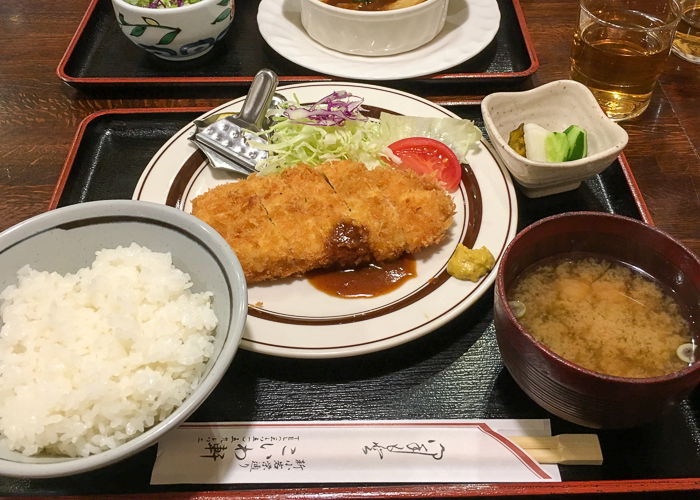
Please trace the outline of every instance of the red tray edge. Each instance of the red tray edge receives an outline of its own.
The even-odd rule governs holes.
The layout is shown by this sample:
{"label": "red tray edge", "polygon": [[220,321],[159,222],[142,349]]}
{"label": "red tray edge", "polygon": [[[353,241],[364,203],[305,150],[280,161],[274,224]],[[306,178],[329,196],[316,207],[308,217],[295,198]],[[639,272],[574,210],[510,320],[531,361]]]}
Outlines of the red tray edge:
{"label": "red tray edge", "polygon": [[[171,84],[208,84],[247,83],[252,82],[254,76],[236,77],[119,77],[114,78],[94,77],[77,77],[69,75],[65,68],[87,24],[100,0],[91,0],[89,5],[57,67],[56,73],[59,78],[69,85],[106,84],[120,83],[141,84],[148,83]],[[520,72],[498,73],[439,73],[434,75],[412,79],[417,80],[446,81],[482,79],[486,80],[501,79],[519,79],[532,75],[539,67],[539,61],[533,47],[532,41],[519,0],[512,0],[519,26],[524,39],[526,49],[531,63],[528,68]],[[282,82],[294,82],[333,81],[334,77],[321,75],[305,76],[298,76],[280,75],[278,79]]]}
{"label": "red tray edge", "polygon": [[[700,477],[686,479],[652,480],[597,481],[549,483],[494,483],[438,484],[348,487],[279,489],[232,490],[226,491],[203,491],[102,495],[103,500],[171,499],[176,500],[216,500],[232,498],[250,500],[320,499],[329,500],[354,498],[371,499],[449,498],[472,497],[527,496],[564,494],[568,495],[612,493],[652,493],[692,491],[700,490]],[[83,497],[73,495],[53,497],[59,499],[75,499]]]}

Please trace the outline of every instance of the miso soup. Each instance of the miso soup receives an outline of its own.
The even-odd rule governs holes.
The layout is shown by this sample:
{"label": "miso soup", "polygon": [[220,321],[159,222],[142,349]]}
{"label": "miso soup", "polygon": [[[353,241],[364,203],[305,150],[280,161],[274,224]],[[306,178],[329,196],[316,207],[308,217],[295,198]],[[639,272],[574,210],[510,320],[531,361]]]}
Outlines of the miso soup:
{"label": "miso soup", "polygon": [[509,301],[516,301],[518,319],[527,331],[561,357],[590,370],[611,375],[638,378],[658,376],[679,371],[688,365],[676,353],[680,345],[692,342],[689,322],[683,317],[681,309],[670,293],[644,273],[620,263],[589,255],[572,255],[541,262],[526,270],[518,279],[509,296]]}

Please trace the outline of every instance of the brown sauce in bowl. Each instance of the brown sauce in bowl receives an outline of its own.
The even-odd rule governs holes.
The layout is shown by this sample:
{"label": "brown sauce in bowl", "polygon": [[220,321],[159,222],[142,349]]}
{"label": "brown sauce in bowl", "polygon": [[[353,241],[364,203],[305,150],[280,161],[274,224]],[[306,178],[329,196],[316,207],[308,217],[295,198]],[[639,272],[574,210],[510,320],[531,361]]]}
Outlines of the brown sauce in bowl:
{"label": "brown sauce in bowl", "polygon": [[327,4],[341,8],[353,10],[372,11],[382,11],[408,7],[424,2],[425,0],[320,0]]}
{"label": "brown sauce in bowl", "polygon": [[315,271],[307,275],[309,282],[317,289],[332,296],[344,298],[370,298],[388,293],[396,289],[406,281],[416,276],[416,263],[414,258],[410,256],[404,256],[394,261],[382,263],[374,263],[362,266],[338,270],[325,270]]}

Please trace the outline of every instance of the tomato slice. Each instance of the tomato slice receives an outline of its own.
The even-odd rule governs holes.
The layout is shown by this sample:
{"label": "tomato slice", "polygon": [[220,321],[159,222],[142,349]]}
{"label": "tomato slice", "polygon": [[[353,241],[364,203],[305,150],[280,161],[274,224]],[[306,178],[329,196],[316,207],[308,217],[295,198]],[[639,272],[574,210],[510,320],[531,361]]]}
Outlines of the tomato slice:
{"label": "tomato slice", "polygon": [[413,137],[399,140],[391,144],[388,148],[402,161],[397,167],[410,169],[421,175],[434,174],[448,191],[455,191],[460,184],[462,171],[460,162],[455,154],[446,144],[433,139],[422,137]]}

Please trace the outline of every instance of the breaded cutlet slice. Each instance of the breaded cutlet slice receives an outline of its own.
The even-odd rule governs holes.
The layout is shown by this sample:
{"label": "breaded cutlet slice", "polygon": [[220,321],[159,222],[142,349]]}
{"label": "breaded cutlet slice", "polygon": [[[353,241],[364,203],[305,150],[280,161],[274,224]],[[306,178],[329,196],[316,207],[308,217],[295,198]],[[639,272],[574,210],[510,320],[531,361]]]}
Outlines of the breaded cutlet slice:
{"label": "breaded cutlet slice", "polygon": [[291,259],[290,244],[283,234],[273,225],[256,192],[250,188],[249,182],[239,181],[218,186],[197,197],[192,202],[192,214],[207,223],[223,236],[235,252],[246,275],[247,281],[253,282],[276,278],[275,269],[279,267],[291,268],[298,267]]}
{"label": "breaded cutlet slice", "polygon": [[290,249],[291,259],[300,267],[293,269],[285,269],[281,267],[275,270],[276,276],[288,276],[313,269],[328,266],[331,262],[328,246],[333,230],[339,222],[350,217],[347,208],[328,184],[320,173],[305,165],[299,165],[285,170],[278,174],[250,177],[247,182],[257,193],[274,227],[291,242]]}
{"label": "breaded cutlet slice", "polygon": [[326,178],[334,190],[344,201],[349,207],[351,216],[356,225],[365,228],[368,234],[368,239],[373,259],[378,262],[393,260],[405,253],[406,245],[402,227],[399,223],[399,216],[394,205],[390,203],[374,184],[368,182],[368,170],[363,163],[346,160],[326,163],[317,168]]}
{"label": "breaded cutlet slice", "polygon": [[280,173],[264,176],[252,175],[248,179],[219,186],[193,200],[193,214],[213,226],[229,243],[239,257],[249,283],[298,275],[312,270],[336,265],[347,266],[378,260],[385,260],[407,253],[413,253],[441,241],[451,223],[454,207],[451,197],[432,179],[392,167],[378,167],[372,170],[353,162],[340,162],[334,165],[322,165],[316,169],[301,165],[290,167]]}
{"label": "breaded cutlet slice", "polygon": [[444,189],[434,180],[426,176],[421,176],[410,170],[404,170],[389,166],[381,166],[367,171],[367,179],[369,183],[375,185],[388,201],[394,206],[399,217],[399,226],[402,230],[405,242],[404,252],[409,253],[414,253],[429,246],[439,243],[444,237],[451,223],[455,208],[454,202]]}

